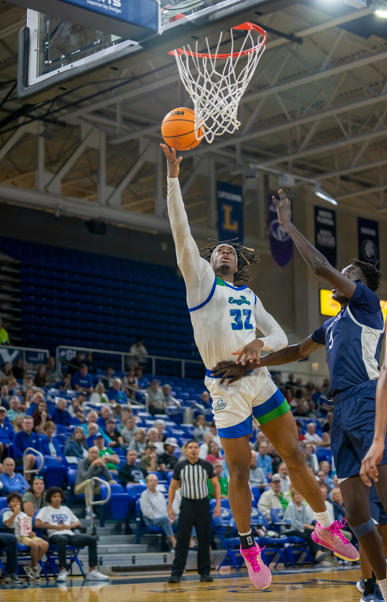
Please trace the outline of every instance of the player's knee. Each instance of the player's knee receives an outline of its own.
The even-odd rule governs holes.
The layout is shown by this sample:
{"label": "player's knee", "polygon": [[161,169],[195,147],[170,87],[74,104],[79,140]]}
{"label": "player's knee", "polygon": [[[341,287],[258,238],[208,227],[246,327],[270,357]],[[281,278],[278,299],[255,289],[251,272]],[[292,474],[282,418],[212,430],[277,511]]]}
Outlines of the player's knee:
{"label": "player's knee", "polygon": [[349,522],[351,521],[347,519],[350,526],[357,539],[362,539],[360,538],[364,537],[374,530],[375,526],[375,524],[371,517],[368,520],[356,526],[355,526]]}
{"label": "player's knee", "polygon": [[236,464],[232,466],[229,466],[230,480],[239,484],[243,484],[249,480],[250,466],[246,466],[243,464]]}

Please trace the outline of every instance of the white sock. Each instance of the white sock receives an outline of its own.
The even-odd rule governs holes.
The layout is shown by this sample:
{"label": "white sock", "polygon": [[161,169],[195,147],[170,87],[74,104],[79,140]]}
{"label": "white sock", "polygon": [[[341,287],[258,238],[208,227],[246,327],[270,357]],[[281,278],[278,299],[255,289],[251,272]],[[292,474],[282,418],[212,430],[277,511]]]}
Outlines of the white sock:
{"label": "white sock", "polygon": [[383,580],[379,580],[378,583],[380,590],[383,596],[385,602],[387,602],[387,580],[385,579]]}
{"label": "white sock", "polygon": [[249,532],[245,533],[239,533],[238,531],[238,535],[241,536],[246,536],[251,535],[252,532],[250,528]]}
{"label": "white sock", "polygon": [[324,511],[326,512],[317,513],[317,512],[314,513],[318,522],[322,528],[329,528],[332,524],[331,518],[330,518],[328,510]]}

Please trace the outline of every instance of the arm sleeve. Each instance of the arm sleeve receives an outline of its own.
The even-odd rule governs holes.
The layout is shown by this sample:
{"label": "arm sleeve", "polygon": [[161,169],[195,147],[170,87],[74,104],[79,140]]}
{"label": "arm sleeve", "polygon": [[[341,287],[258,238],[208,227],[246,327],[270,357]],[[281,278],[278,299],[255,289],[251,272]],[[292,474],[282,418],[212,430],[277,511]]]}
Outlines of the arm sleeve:
{"label": "arm sleeve", "polygon": [[173,479],[179,481],[180,481],[180,476],[181,466],[178,465],[180,464],[179,462],[175,465],[173,473]]}
{"label": "arm sleeve", "polygon": [[263,350],[271,352],[279,351],[288,345],[288,340],[286,334],[276,321],[264,308],[262,303],[259,298],[256,297],[255,309],[254,310],[255,319],[258,329],[266,336],[260,337],[264,344]]}
{"label": "arm sleeve", "polygon": [[329,327],[330,320],[326,322],[311,335],[311,338],[315,344],[324,345],[326,344],[326,332],[328,325]]}
{"label": "arm sleeve", "polygon": [[375,329],[382,330],[383,328],[383,318],[380,305],[380,301],[376,294],[372,291],[360,281],[357,281],[355,292],[349,300],[349,307],[355,319],[361,324]]}
{"label": "arm sleeve", "polygon": [[168,210],[172,233],[175,245],[178,265],[183,275],[187,290],[187,301],[190,309],[195,308],[202,304],[209,296],[215,281],[215,275],[209,263],[201,257],[196,243],[191,234],[188,219],[182,197],[178,178],[170,178],[168,181]]}
{"label": "arm sleeve", "polygon": [[73,513],[71,509],[68,509],[69,514],[69,518],[71,522],[71,523],[80,522],[78,517]]}

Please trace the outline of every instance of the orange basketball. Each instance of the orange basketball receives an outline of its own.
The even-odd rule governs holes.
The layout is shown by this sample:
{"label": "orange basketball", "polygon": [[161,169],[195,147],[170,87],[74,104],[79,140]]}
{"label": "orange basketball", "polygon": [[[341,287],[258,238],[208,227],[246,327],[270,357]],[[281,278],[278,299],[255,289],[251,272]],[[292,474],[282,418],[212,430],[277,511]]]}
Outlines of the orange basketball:
{"label": "orange basketball", "polygon": [[[161,131],[165,143],[172,148],[179,150],[189,150],[194,148],[202,141],[196,139],[195,132],[195,113],[192,109],[181,107],[183,108],[177,108],[168,113],[162,122]],[[199,130],[199,136],[203,136],[203,129],[202,126]]]}

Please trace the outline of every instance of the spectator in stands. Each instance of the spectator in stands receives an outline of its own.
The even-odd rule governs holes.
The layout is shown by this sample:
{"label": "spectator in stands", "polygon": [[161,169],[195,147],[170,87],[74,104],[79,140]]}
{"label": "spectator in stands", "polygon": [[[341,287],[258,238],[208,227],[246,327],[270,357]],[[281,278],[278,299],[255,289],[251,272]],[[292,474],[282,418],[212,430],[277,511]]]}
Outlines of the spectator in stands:
{"label": "spectator in stands", "polygon": [[7,379],[11,377],[13,378],[12,366],[11,362],[5,362],[1,371],[0,372],[0,383],[2,383]]}
{"label": "spectator in stands", "polygon": [[279,464],[278,469],[278,473],[281,479],[281,492],[285,494],[289,491],[290,481],[286,464],[282,462],[282,463]]}
{"label": "spectator in stands", "polygon": [[77,351],[75,357],[70,361],[72,362],[68,362],[67,371],[72,377],[78,370],[83,363],[83,354],[81,351]]}
{"label": "spectator in stands", "polygon": [[258,507],[260,511],[270,523],[270,512],[272,509],[279,508],[286,509],[288,505],[288,501],[284,495],[281,491],[281,478],[278,474],[274,474],[271,478],[270,485],[270,489],[262,493],[258,503]]}
{"label": "spectator in stands", "polygon": [[158,455],[162,454],[164,450],[163,442],[159,440],[159,433],[157,429],[157,428],[152,427],[148,429],[147,434],[147,442],[149,443],[153,443],[155,447],[156,451]]}
{"label": "spectator in stands", "polygon": [[135,450],[137,454],[142,456],[145,452],[146,444],[146,433],[144,429],[140,428],[138,428],[134,435],[134,439],[130,442],[129,449]]}
{"label": "spectator in stands", "polygon": [[150,526],[159,527],[163,529],[173,548],[175,547],[176,541],[172,527],[173,521],[169,520],[167,505],[164,495],[157,490],[158,478],[156,475],[151,474],[146,477],[147,490],[143,491],[140,497],[140,506],[146,526]]}
{"label": "spectator in stands", "polygon": [[51,421],[47,421],[43,427],[43,431],[45,435],[40,439],[39,444],[39,451],[44,455],[52,457],[57,458],[58,462],[61,462],[62,451],[60,445],[58,441],[54,436],[55,432],[55,424]]}
{"label": "spectator in stands", "polygon": [[24,511],[29,517],[33,518],[35,512],[48,505],[46,500],[46,496],[44,480],[42,476],[35,475],[32,481],[30,488],[23,494],[22,498],[22,502]]}
{"label": "spectator in stands", "polygon": [[120,430],[120,425],[116,428],[120,431],[120,435],[122,436],[125,443],[129,444],[134,440],[134,436],[138,428],[136,425],[135,418],[132,416],[128,416],[125,421],[123,428]]}
{"label": "spectator in stands", "polygon": [[258,432],[256,441],[255,446],[256,451],[258,452],[260,444],[263,442],[267,444],[268,446],[268,441],[264,434],[262,432]]}
{"label": "spectator in stands", "polygon": [[219,436],[218,435],[217,428],[215,422],[212,422],[210,425],[210,431],[213,436],[213,441],[218,445],[219,449],[222,449],[221,441]]}
{"label": "spectator in stands", "polygon": [[[345,510],[341,492],[339,488],[334,488],[331,492],[331,499],[333,507],[335,520],[339,521],[345,517]],[[1,474],[0,477],[1,479]]]}
{"label": "spectator in stands", "polygon": [[24,392],[22,405],[26,407],[27,410],[29,406],[30,408],[30,404],[33,403],[33,399],[35,392],[33,386],[30,386],[26,387]]}
{"label": "spectator in stands", "polygon": [[142,365],[146,363],[147,358],[148,354],[146,349],[143,343],[143,337],[136,337],[135,343],[130,347],[129,356],[129,365],[130,367],[138,365]]}
{"label": "spectator in stands", "polygon": [[164,452],[158,457],[159,467],[161,471],[168,471],[172,470],[177,462],[177,458],[174,456],[174,452],[178,445],[176,438],[171,437],[166,439],[164,443]]}
{"label": "spectator in stands", "polygon": [[113,449],[105,446],[105,442],[102,435],[98,433],[94,441],[95,445],[98,449],[99,453],[99,457],[102,458],[105,462],[107,469],[117,475],[117,467],[120,463],[120,459]]}
{"label": "spectator in stands", "polygon": [[[216,459],[213,463],[212,462],[215,476],[218,480],[220,488],[221,494],[221,499],[227,499],[228,495],[228,479],[221,476],[223,471],[223,465],[221,460]],[[214,494],[214,489],[209,478],[207,481],[208,495],[209,499],[216,499],[216,496]]]}
{"label": "spectator in stands", "polygon": [[109,403],[109,399],[106,393],[105,388],[102,382],[99,382],[96,386],[94,391],[91,396],[89,402],[90,404]]}
{"label": "spectator in stands", "polygon": [[164,431],[166,427],[165,421],[161,419],[156,419],[153,425],[153,428],[156,428],[158,432],[158,436],[157,441],[161,442],[163,443],[166,439],[166,435],[165,437]]}
{"label": "spectator in stands", "polygon": [[263,492],[267,483],[265,475],[262,469],[257,464],[257,452],[252,451],[252,458],[250,468],[250,472],[249,481],[251,487],[258,487],[262,493]]}
{"label": "spectator in stands", "polygon": [[17,414],[15,419],[12,422],[13,428],[14,426],[15,433],[18,433],[22,431],[23,430],[22,425],[23,427],[23,420],[26,415],[27,414],[21,413],[19,414]]}
{"label": "spectator in stands", "polygon": [[211,441],[208,445],[208,454],[206,458],[206,460],[214,464],[215,461],[220,460],[221,462],[221,459],[219,447],[214,441]]}
{"label": "spectator in stands", "polygon": [[317,474],[318,480],[320,485],[320,489],[323,486],[325,486],[328,494],[331,492],[332,488],[326,481],[327,476],[324,471],[320,470],[319,470]]}
{"label": "spectator in stands", "polygon": [[212,441],[213,441],[213,437],[212,433],[209,432],[204,435],[204,440],[202,444],[200,445],[199,450],[199,458],[205,460],[209,452],[209,446]]}
{"label": "spectator in stands", "polygon": [[144,455],[140,461],[139,466],[148,472],[153,471],[158,471],[159,467],[157,457],[155,443],[149,442],[146,446]]}
{"label": "spectator in stands", "polygon": [[9,507],[8,511],[4,512],[3,517],[3,525],[9,529],[13,529],[16,537],[19,544],[22,544],[30,549],[31,564],[24,565],[24,569],[29,579],[36,581],[40,581],[40,569],[38,563],[48,550],[49,543],[38,536],[31,530],[27,536],[21,536],[20,520],[24,518],[28,518],[27,514],[21,510],[22,498],[17,492],[13,492],[7,495],[7,503]]}
{"label": "spectator in stands", "polygon": [[109,401],[111,401],[122,404],[128,404],[128,399],[126,393],[122,389],[122,380],[116,377],[113,381],[113,387],[109,390],[107,394]]}
{"label": "spectator in stands", "polygon": [[50,356],[47,361],[46,368],[46,372],[47,378],[49,383],[56,383],[62,379],[62,373],[57,369],[56,365],[56,361],[55,357],[51,356]]}
{"label": "spectator in stands", "polygon": [[106,390],[110,390],[112,388],[113,384],[114,376],[113,378],[114,372],[114,370],[112,366],[108,366],[106,370],[106,375],[102,380],[102,382]]}
{"label": "spectator in stands", "polygon": [[199,444],[203,442],[204,440],[204,436],[205,434],[210,432],[210,430],[208,426],[206,426],[206,420],[204,415],[200,414],[201,415],[198,415],[194,423],[195,427],[193,433],[193,437]]}
{"label": "spectator in stands", "polygon": [[24,370],[23,361],[22,357],[20,357],[15,360],[12,370],[13,376],[18,380],[22,380],[25,372]]}
{"label": "spectator in stands", "polygon": [[324,472],[325,476],[325,484],[326,484],[333,488],[335,486],[333,480],[331,476],[331,467],[329,462],[327,461],[322,461],[320,464],[320,470]]}
{"label": "spectator in stands", "polygon": [[105,432],[107,436],[108,436],[110,440],[109,447],[114,448],[119,448],[126,449],[127,444],[125,444],[122,436],[116,428],[116,424],[114,419],[108,419],[106,422],[106,427]]}
{"label": "spectator in stands", "polygon": [[326,378],[325,380],[324,378],[323,384],[321,388],[321,393],[325,395],[328,391],[330,386],[330,382],[328,378]]}
{"label": "spectator in stands", "polygon": [[134,399],[135,397],[136,391],[139,389],[138,384],[138,380],[136,376],[135,375],[135,370],[132,368],[130,368],[127,373],[124,377],[122,383],[123,383],[123,387],[125,391],[130,399]]}
{"label": "spectator in stands", "polygon": [[[90,518],[91,514],[91,509],[89,493],[89,482],[94,477],[104,478],[107,482],[116,484],[116,481],[112,480],[104,458],[99,456],[99,450],[95,445],[88,450],[88,457],[82,460],[78,464],[76,481],[74,491],[75,495],[85,494],[86,510],[86,518]],[[100,484],[94,481],[94,494],[100,495]]]}
{"label": "spectator in stands", "polygon": [[86,443],[85,433],[81,427],[75,427],[72,434],[65,444],[64,452],[64,456],[67,457],[72,456],[78,458],[84,458],[88,456],[88,447]]}
{"label": "spectator in stands", "polygon": [[34,423],[34,431],[40,434],[44,434],[43,428],[45,423],[48,421],[52,421],[52,417],[48,413],[47,409],[47,405],[45,401],[39,401],[35,410],[32,416]]}
{"label": "spectator in stands", "polygon": [[4,472],[0,476],[0,483],[2,484],[1,491],[2,495],[7,495],[12,492],[16,492],[22,495],[29,487],[29,486],[23,475],[19,473],[15,473],[15,462],[12,458],[8,457],[3,462],[3,466]]}
{"label": "spectator in stands", "polygon": [[7,410],[10,408],[9,404],[11,397],[9,394],[9,391],[7,385],[2,385],[0,389],[0,397],[1,405]]}
{"label": "spectator in stands", "polygon": [[88,373],[88,369],[85,364],[81,364],[79,370],[72,377],[71,384],[73,389],[77,391],[86,390],[90,395],[94,390],[93,385],[93,381],[92,376]]}
{"label": "spectator in stands", "polygon": [[281,527],[281,531],[287,536],[294,536],[303,539],[308,547],[314,564],[319,564],[325,561],[328,554],[322,551],[320,546],[315,543],[311,537],[315,527],[311,523],[315,519],[308,508],[304,505],[302,496],[294,490],[291,493],[292,502],[288,506],[285,511],[283,522],[286,523],[290,518],[290,530],[286,530],[286,526]]}
{"label": "spectator in stands", "polygon": [[4,407],[0,406],[0,463],[4,455],[5,458],[8,454],[8,449],[13,440],[15,433],[13,426],[7,418],[7,413]]}
{"label": "spectator in stands", "polygon": [[102,429],[106,431],[106,421],[110,419],[111,415],[111,411],[110,407],[106,406],[103,406],[100,411],[100,415],[97,421],[97,423]]}
{"label": "spectator in stands", "polygon": [[308,466],[313,470],[314,474],[317,474],[318,470],[318,460],[316,455],[314,452],[314,448],[312,443],[306,443],[304,446],[305,459]]}
{"label": "spectator in stands", "polygon": [[[20,432],[16,433],[13,442],[13,452],[16,463],[16,466],[23,466],[23,454],[26,449],[30,447],[37,450],[39,449],[39,439],[37,434],[33,432],[33,428],[34,422],[32,416],[24,416],[22,424],[22,429]],[[36,460],[36,456],[30,453],[26,455],[26,469],[31,470],[35,468]]]}
{"label": "spectator in stands", "polygon": [[92,375],[96,375],[97,371],[97,366],[95,365],[92,352],[90,352],[90,351],[86,353],[86,356],[84,362],[88,369],[88,373]]}
{"label": "spectator in stands", "polygon": [[68,427],[71,423],[71,414],[67,410],[67,404],[66,400],[61,398],[57,401],[57,405],[52,415],[52,421],[57,425],[62,425]]}
{"label": "spectator in stands", "polygon": [[63,377],[63,379],[56,383],[56,388],[66,391],[71,390],[71,375],[69,374],[64,374]]}
{"label": "spectator in stands", "polygon": [[278,454],[273,445],[269,442],[267,442],[267,455],[271,458],[272,462],[272,466],[273,474],[278,472],[278,468],[282,461],[281,457]]}
{"label": "spectator in stands", "polygon": [[71,401],[70,405],[67,410],[71,417],[75,417],[83,423],[85,422],[84,411],[81,405],[81,401],[80,401],[79,397],[74,397]]}
{"label": "spectator in stands", "polygon": [[9,406],[10,408],[11,409],[7,410],[7,416],[10,421],[14,421],[18,415],[26,416],[21,407],[21,405],[19,399],[15,397],[10,398]]}
{"label": "spectator in stands", "polygon": [[302,426],[303,426],[301,421],[296,421],[296,424],[298,432],[298,436],[299,442],[301,442],[305,440],[305,435],[302,434]]}
{"label": "spectator in stands", "polygon": [[204,406],[205,409],[210,409],[211,405],[211,400],[210,395],[208,391],[203,391],[201,395],[201,399],[199,403]]}
{"label": "spectator in stands", "polygon": [[57,487],[51,487],[47,492],[46,498],[49,505],[41,509],[37,515],[35,523],[37,528],[47,529],[50,542],[58,547],[58,552],[60,572],[56,580],[60,582],[67,580],[68,574],[66,568],[67,564],[66,557],[66,546],[70,545],[81,548],[88,546],[89,558],[89,572],[85,578],[89,580],[109,580],[109,577],[100,573],[97,568],[98,560],[97,545],[97,541],[95,537],[83,534],[74,534],[73,529],[82,527],[81,523],[69,508],[63,505],[65,497],[61,488]]}
{"label": "spectator in stands", "polygon": [[140,465],[136,465],[137,455],[136,450],[129,449],[126,456],[126,464],[120,467],[118,474],[118,479],[124,488],[129,483],[138,483],[144,480],[147,475],[147,470],[142,468]]}
{"label": "spectator in stands", "polygon": [[23,581],[19,578],[17,574],[18,570],[18,544],[17,539],[15,535],[9,533],[1,532],[0,535],[0,550],[6,550],[6,556],[8,573],[3,574],[5,584],[6,583],[10,583],[14,585],[22,585]]}
{"label": "spectator in stands", "polygon": [[161,388],[164,398],[164,402],[165,406],[174,404],[174,399],[175,399],[171,394],[172,389],[171,385],[167,384],[164,384]]}
{"label": "spectator in stands", "polygon": [[90,423],[89,423],[87,427],[88,435],[86,439],[86,443],[88,447],[89,448],[95,445],[95,440],[98,434],[100,434],[99,432],[100,428],[97,423],[92,422]]}
{"label": "spectator in stands", "polygon": [[163,392],[159,386],[159,381],[155,379],[151,381],[150,387],[146,389],[148,397],[149,403],[149,413],[153,416],[156,414],[165,414],[165,400]]}
{"label": "spectator in stands", "polygon": [[83,424],[81,428],[82,428],[86,436],[89,436],[88,426],[92,423],[96,424],[98,428],[98,432],[100,432],[104,438],[106,443],[108,444],[110,440],[109,439],[107,435],[106,435],[98,424],[98,414],[97,412],[93,410],[94,411],[90,411],[87,417],[87,422]]}
{"label": "spectator in stands", "polygon": [[267,453],[268,448],[268,444],[264,441],[259,444],[258,451],[257,462],[259,467],[264,471],[265,476],[271,478],[273,471],[273,466],[271,457]]}
{"label": "spectator in stands", "polygon": [[26,371],[24,371],[23,376],[23,378],[21,388],[24,393],[25,394],[27,390],[33,390],[34,385],[33,382],[32,376]]}
{"label": "spectator in stands", "polygon": [[294,413],[293,411],[294,416],[307,417],[309,416],[309,409],[308,402],[304,399],[303,395],[303,391],[301,389],[297,389],[295,393],[295,400],[297,404]]}
{"label": "spectator in stands", "polygon": [[[2,318],[0,318],[0,345],[8,345],[12,344],[10,342],[9,335],[7,331],[4,327]],[[1,377],[0,379],[1,381]]]}
{"label": "spectator in stands", "polygon": [[305,434],[305,440],[306,442],[310,442],[315,446],[319,446],[322,440],[320,436],[316,433],[316,424],[313,422],[311,422],[307,424],[307,430]]}
{"label": "spectator in stands", "polygon": [[46,366],[42,364],[38,367],[38,369],[34,378],[34,385],[40,388],[45,388],[48,384],[49,382],[48,377],[46,373]]}

